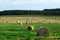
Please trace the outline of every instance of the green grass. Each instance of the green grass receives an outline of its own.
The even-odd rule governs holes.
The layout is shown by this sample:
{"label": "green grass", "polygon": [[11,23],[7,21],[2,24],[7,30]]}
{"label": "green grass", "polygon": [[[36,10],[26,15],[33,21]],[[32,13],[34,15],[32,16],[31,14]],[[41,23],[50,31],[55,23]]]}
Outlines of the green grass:
{"label": "green grass", "polygon": [[[37,16],[32,16],[34,15],[30,16],[25,15],[27,16],[22,15],[24,16],[20,15],[18,16],[14,16],[10,15],[12,16],[0,16],[0,40],[56,40],[58,39],[54,37],[60,37],[60,16],[39,16],[41,15]],[[50,36],[49,37],[45,37],[37,36],[37,30],[41,27],[45,27],[49,28],[50,32]],[[34,30],[27,30],[28,25],[29,26],[34,26]],[[19,25],[18,22],[20,22],[24,23],[22,25]],[[33,21],[27,24],[26,24],[23,22],[30,22],[28,21]],[[4,21],[5,21],[8,20],[9,23],[5,23],[7,22],[4,23]],[[47,23],[42,23],[45,22]],[[17,22],[15,21],[19,21]],[[11,23],[10,24],[10,22],[11,22]],[[49,22],[50,22],[50,23],[49,24]],[[60,39],[59,38],[59,40],[60,40]]]}
{"label": "green grass", "polygon": [[[18,23],[15,24],[0,24],[0,40],[6,40],[4,39],[13,40],[17,40],[21,38],[25,40],[26,39],[27,40],[40,39],[41,39],[41,36],[40,38],[38,35],[37,37],[37,30],[41,27],[48,27],[49,28],[51,33],[50,36],[60,36],[60,24],[58,23],[53,23],[49,24],[45,23],[32,23],[20,25],[16,24]],[[30,25],[34,26],[34,30],[27,30],[27,27]],[[45,40],[45,38],[44,38],[43,37],[42,40]],[[48,38],[47,37],[47,39],[48,39]],[[51,40],[52,40],[52,39],[51,38]]]}

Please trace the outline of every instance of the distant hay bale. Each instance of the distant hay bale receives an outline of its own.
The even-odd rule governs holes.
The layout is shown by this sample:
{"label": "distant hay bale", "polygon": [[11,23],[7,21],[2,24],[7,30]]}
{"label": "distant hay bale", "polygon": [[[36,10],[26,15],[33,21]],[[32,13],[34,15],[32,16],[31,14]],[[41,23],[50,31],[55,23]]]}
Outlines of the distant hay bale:
{"label": "distant hay bale", "polygon": [[27,29],[30,30],[34,30],[34,27],[32,26],[28,26]]}
{"label": "distant hay bale", "polygon": [[33,21],[29,21],[32,23],[33,23]]}
{"label": "distant hay bale", "polygon": [[24,22],[27,24],[28,24],[28,22]]}
{"label": "distant hay bale", "polygon": [[50,30],[49,29],[45,27],[42,27],[37,31],[37,35],[40,36],[45,36],[45,37],[49,36],[50,32]]}
{"label": "distant hay bale", "polygon": [[24,23],[28,24],[31,22],[28,21]]}
{"label": "distant hay bale", "polygon": [[17,23],[20,25],[22,25],[22,23]]}
{"label": "distant hay bale", "polygon": [[8,25],[9,21],[7,20],[3,22],[6,24],[7,23]]}
{"label": "distant hay bale", "polygon": [[18,21],[15,22],[18,23]]}
{"label": "distant hay bale", "polygon": [[51,22],[48,23],[51,24]]}

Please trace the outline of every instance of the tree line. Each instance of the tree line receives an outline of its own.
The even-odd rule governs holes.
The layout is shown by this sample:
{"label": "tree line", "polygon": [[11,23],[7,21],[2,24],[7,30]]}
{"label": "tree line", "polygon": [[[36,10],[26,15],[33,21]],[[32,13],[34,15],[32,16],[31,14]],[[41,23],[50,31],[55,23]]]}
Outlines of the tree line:
{"label": "tree line", "polygon": [[43,10],[8,10],[0,11],[0,15],[45,15],[50,16],[48,15],[60,16],[60,9],[45,9]]}

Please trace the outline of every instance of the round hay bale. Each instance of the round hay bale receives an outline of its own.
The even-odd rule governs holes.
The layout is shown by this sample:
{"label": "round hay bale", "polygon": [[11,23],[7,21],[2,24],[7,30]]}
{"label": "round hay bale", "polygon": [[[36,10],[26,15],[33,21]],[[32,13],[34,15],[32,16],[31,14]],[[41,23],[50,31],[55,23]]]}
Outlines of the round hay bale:
{"label": "round hay bale", "polygon": [[20,25],[22,25],[22,23],[17,23]]}
{"label": "round hay bale", "polygon": [[34,30],[34,27],[32,26],[28,26],[27,29],[30,30]]}
{"label": "round hay bale", "polygon": [[40,36],[49,36],[50,32],[50,30],[49,29],[45,27],[42,27],[37,31],[37,35]]}
{"label": "round hay bale", "polygon": [[28,24],[28,22],[24,22],[27,24]]}
{"label": "round hay bale", "polygon": [[25,24],[29,24],[31,22],[27,21],[26,20]]}
{"label": "round hay bale", "polygon": [[4,23],[7,24],[10,22],[7,20],[5,20]]}

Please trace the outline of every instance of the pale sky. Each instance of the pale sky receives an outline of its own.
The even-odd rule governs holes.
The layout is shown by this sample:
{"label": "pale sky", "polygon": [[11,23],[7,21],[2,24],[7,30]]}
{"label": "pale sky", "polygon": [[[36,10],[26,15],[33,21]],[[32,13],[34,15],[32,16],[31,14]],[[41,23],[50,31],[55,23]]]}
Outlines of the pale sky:
{"label": "pale sky", "polygon": [[56,8],[60,8],[60,0],[0,0],[0,10],[17,10],[15,9],[22,10],[40,10],[45,9]]}

